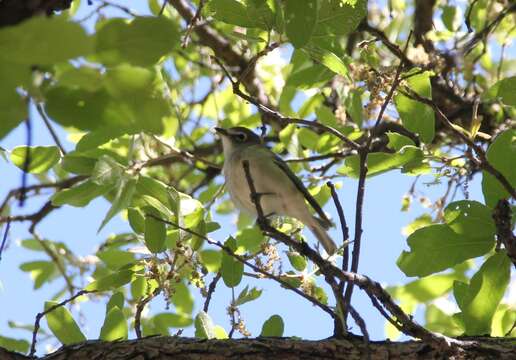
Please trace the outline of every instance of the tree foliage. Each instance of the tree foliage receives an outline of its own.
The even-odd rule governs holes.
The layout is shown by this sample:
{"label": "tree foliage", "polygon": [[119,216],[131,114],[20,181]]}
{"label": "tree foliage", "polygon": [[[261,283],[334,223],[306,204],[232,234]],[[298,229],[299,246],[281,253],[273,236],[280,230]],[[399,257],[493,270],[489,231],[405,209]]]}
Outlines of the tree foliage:
{"label": "tree foliage", "polygon": [[[11,190],[1,205],[0,224],[4,224],[2,248],[14,223],[27,222],[32,237],[21,241],[23,248],[41,253],[41,260],[22,263],[19,269],[30,274],[37,290],[59,277],[63,288],[45,307],[44,317],[52,334],[63,345],[85,340],[66,303],[102,299],[108,304],[98,339],[111,341],[131,336],[170,335],[172,330],[194,326],[196,338],[225,340],[236,332],[249,336],[239,308],[260,298],[263,290],[245,285],[247,272],[279,282],[286,291],[294,291],[334,318],[336,336],[345,336],[348,313],[359,323],[360,315],[349,303],[354,283],[388,311],[389,336],[402,332],[436,346],[447,336],[470,335],[515,336],[516,308],[502,302],[516,259],[516,247],[511,210],[516,194],[515,139],[516,81],[510,47],[516,34],[515,4],[507,0],[456,2],[389,1],[387,7],[363,0],[171,0],[165,3],[149,0],[149,14],[138,14],[126,6],[100,1],[84,4],[74,0],[69,10],[45,9],[49,16],[17,13],[0,30],[0,140],[25,122],[29,140],[32,122],[44,121],[56,143],[47,147],[26,142],[0,152],[11,166],[33,175],[34,184],[27,185],[24,174],[20,188]],[[289,218],[255,224],[246,215],[239,215],[236,232],[230,235],[222,218],[236,210],[224,191],[220,170],[223,160],[220,143],[209,129],[214,126],[244,126],[260,131],[264,142],[285,159],[321,205],[338,201],[335,186],[325,182],[349,176],[359,182],[352,238],[341,215],[343,228],[338,256],[328,261],[304,241],[299,222]],[[406,227],[407,249],[401,253],[396,264],[408,278],[405,285],[383,288],[371,278],[357,277],[362,228],[364,190],[370,177],[398,171],[415,181],[403,199],[402,211],[408,211],[417,195],[417,179],[423,177],[436,184],[447,184],[445,193],[423,214]],[[73,253],[67,245],[38,234],[37,225],[59,207],[87,207],[92,200],[103,197],[112,204],[98,228],[108,227],[113,216],[124,216],[133,231],[112,235],[92,254],[99,261],[89,262]],[[243,289],[230,301],[230,329],[212,321],[209,304],[217,285],[235,289]],[[10,206],[17,201],[29,201],[43,189],[53,190],[46,203],[34,213],[15,213]],[[475,177],[481,179],[483,198],[455,200],[456,193]],[[283,336],[284,322],[278,314],[264,319],[261,336]],[[21,352],[29,351],[30,342],[1,336],[0,346]],[[148,314],[144,311],[156,296],[162,296],[172,309]],[[435,305],[438,298],[452,298],[459,310],[451,315]],[[70,149],[64,148],[54,128],[63,128],[75,145]],[[424,307],[425,324],[417,325],[410,316],[419,304]],[[211,239],[213,231],[227,231],[224,243]],[[194,313],[194,299],[204,304],[202,312]],[[93,279],[81,289],[78,278]]]}

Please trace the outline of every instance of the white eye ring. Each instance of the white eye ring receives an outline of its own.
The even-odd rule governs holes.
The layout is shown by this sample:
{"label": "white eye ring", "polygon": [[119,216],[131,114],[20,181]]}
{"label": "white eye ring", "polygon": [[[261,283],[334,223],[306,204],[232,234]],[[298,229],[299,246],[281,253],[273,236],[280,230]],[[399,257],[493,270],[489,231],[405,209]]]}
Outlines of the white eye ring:
{"label": "white eye ring", "polygon": [[235,133],[235,137],[239,140],[237,141],[243,142],[247,139],[247,135],[244,133],[237,133],[236,135]]}

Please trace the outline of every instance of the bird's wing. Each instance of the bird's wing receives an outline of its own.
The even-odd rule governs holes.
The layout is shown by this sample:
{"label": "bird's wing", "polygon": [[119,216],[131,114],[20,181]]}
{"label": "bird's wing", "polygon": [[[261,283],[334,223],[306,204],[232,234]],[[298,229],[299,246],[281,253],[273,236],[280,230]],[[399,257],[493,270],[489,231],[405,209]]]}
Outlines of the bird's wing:
{"label": "bird's wing", "polygon": [[288,177],[295,185],[298,190],[303,194],[305,198],[312,207],[316,212],[327,227],[331,226],[331,221],[327,217],[320,206],[314,198],[308,191],[302,182],[292,171],[288,166],[282,159],[275,155],[274,156],[273,162],[288,176]]}

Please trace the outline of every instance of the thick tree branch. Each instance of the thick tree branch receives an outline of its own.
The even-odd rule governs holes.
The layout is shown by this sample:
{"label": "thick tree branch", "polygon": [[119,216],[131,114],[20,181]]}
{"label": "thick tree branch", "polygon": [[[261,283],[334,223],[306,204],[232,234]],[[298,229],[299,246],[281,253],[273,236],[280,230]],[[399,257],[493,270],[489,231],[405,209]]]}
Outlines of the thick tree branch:
{"label": "thick tree branch", "polygon": [[[367,351],[366,346],[360,338],[350,338],[339,340],[332,339],[319,341],[305,340],[300,340],[289,338],[262,338],[254,339],[212,340],[161,336],[140,339],[113,342],[101,341],[90,341],[80,344],[65,346],[53,353],[37,359],[44,360],[86,360],[97,359],[120,360],[134,359],[157,360],[192,360],[196,359],[213,360],[268,360],[273,357],[279,359],[296,359],[325,360],[329,359],[346,360],[363,360]],[[372,359],[391,359],[420,360],[441,359],[446,358],[439,350],[430,348],[423,343],[416,341],[399,342],[383,341],[369,343],[369,348]],[[471,359],[484,360],[488,359],[507,360],[514,358],[514,347],[511,339],[478,337],[471,340],[484,343],[483,347],[472,348],[455,357],[455,359]],[[10,360],[26,360],[30,357],[0,349],[0,358]]]}

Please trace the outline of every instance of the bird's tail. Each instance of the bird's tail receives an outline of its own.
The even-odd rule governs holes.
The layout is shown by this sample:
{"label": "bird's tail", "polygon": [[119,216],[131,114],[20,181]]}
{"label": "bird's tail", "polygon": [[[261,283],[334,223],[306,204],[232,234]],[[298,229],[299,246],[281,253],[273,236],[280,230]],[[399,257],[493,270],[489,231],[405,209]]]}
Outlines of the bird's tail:
{"label": "bird's tail", "polygon": [[317,217],[313,217],[314,221],[309,226],[310,229],[325,250],[329,255],[333,255],[336,251],[337,247],[333,240],[329,236],[326,230],[327,226],[327,223]]}

